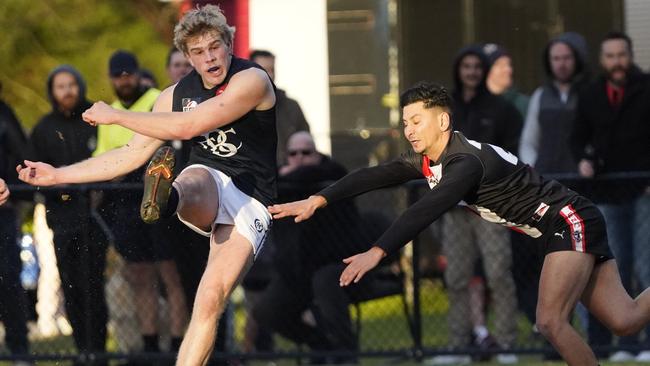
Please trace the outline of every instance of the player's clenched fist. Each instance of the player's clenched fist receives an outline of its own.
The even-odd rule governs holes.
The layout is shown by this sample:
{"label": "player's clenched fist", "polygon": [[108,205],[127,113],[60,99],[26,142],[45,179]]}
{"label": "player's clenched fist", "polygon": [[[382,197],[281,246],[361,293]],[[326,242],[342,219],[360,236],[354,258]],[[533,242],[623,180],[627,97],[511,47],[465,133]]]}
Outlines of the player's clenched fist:
{"label": "player's clenched fist", "polygon": [[101,102],[95,102],[92,107],[86,110],[82,115],[83,120],[89,124],[94,126],[98,125],[107,124],[111,124],[116,121],[115,113],[117,111],[105,103],[100,101]]}

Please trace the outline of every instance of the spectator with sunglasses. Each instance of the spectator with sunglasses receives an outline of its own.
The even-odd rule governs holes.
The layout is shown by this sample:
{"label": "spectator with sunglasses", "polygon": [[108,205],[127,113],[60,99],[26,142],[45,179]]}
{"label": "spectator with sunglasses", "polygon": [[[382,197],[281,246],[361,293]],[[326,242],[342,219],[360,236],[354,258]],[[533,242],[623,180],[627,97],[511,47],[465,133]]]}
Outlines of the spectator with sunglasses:
{"label": "spectator with sunglasses", "polygon": [[[252,306],[254,319],[261,328],[278,333],[294,342],[305,344],[313,351],[358,351],[358,339],[355,334],[349,314],[349,304],[377,297],[386,282],[382,281],[386,272],[370,273],[371,280],[366,283],[348,288],[339,287],[338,279],[345,266],[341,259],[361,248],[367,250],[378,237],[382,229],[389,227],[390,221],[377,213],[368,220],[363,220],[352,200],[345,200],[318,212],[316,219],[305,224],[297,224],[291,219],[274,221],[263,256],[270,256],[273,268],[270,282]],[[278,183],[278,202],[287,202],[314,194],[326,184],[345,175],[346,171],[343,166],[317,151],[312,137],[307,131],[300,131],[290,135],[286,148],[287,164],[280,168]],[[311,363],[355,363],[357,359],[345,357],[328,359],[312,359]],[[388,271],[390,267],[383,267],[381,271]],[[258,258],[255,267],[260,263],[262,258]]]}
{"label": "spectator with sunglasses", "polygon": [[[338,164],[334,163],[326,156],[316,151],[314,140],[308,131],[298,131],[290,136],[287,143],[286,156],[287,164],[279,168],[279,176],[283,177],[293,172],[298,168],[305,166],[319,166],[319,168],[313,170],[323,171],[323,167],[328,168],[324,170],[328,173],[332,169],[344,169]],[[328,163],[321,164],[325,161]]]}
{"label": "spectator with sunglasses", "polygon": [[[314,140],[310,133],[306,131],[298,131],[288,136],[286,149],[278,148],[286,158],[287,164],[279,168],[279,181],[291,184],[299,183],[311,185],[316,185],[320,182],[335,180],[347,174],[345,168],[328,157],[316,151]],[[268,286],[272,279],[275,270],[272,262],[275,255],[275,235],[271,234],[267,240],[265,250],[261,252],[254,265],[243,280],[243,286],[245,293],[247,311],[251,311],[260,300],[261,294]],[[246,352],[258,351],[267,352],[273,349],[272,329],[257,322],[254,318],[249,316],[246,321],[244,341],[244,348]],[[278,189],[279,197],[282,197],[282,189]],[[286,234],[281,240],[286,241]]]}

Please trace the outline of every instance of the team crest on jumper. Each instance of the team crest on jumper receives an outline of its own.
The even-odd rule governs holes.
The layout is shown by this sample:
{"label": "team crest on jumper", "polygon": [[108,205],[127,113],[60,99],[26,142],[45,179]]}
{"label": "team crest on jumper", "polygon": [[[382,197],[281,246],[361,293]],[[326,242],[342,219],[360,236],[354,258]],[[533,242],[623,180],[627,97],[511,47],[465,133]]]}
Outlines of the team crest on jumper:
{"label": "team crest on jumper", "polygon": [[199,143],[204,149],[209,151],[214,155],[224,158],[234,156],[242,146],[242,142],[237,138],[235,128],[231,128],[225,131],[218,129],[202,135],[204,141],[199,141]]}
{"label": "team crest on jumper", "polygon": [[533,220],[539,222],[548,210],[550,206],[545,203],[541,202],[534,214],[532,218]]}
{"label": "team crest on jumper", "polygon": [[423,156],[422,161],[422,172],[426,179],[428,184],[431,189],[438,185],[442,177],[442,165],[440,164],[435,165],[431,166],[431,160],[427,156]]}
{"label": "team crest on jumper", "polygon": [[439,165],[430,166],[427,168],[428,172],[426,172],[425,176],[427,180],[428,186],[432,189],[438,185],[442,176],[442,168],[441,164],[437,164]]}
{"label": "team crest on jumper", "polygon": [[199,103],[201,102],[201,98],[199,97],[194,97],[192,98],[182,98],[182,110],[183,112],[187,112],[192,110],[196,108]]}

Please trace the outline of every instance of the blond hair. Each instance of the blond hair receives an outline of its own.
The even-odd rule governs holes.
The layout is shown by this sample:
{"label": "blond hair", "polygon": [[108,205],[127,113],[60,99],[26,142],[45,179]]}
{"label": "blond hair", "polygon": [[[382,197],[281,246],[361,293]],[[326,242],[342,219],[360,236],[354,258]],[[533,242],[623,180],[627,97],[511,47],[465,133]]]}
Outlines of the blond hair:
{"label": "blond hair", "polygon": [[198,7],[186,13],[174,29],[174,45],[186,55],[188,51],[186,43],[190,38],[214,31],[218,32],[223,40],[228,46],[232,46],[234,34],[234,27],[229,26],[225,16],[219,6],[210,4],[202,7]]}

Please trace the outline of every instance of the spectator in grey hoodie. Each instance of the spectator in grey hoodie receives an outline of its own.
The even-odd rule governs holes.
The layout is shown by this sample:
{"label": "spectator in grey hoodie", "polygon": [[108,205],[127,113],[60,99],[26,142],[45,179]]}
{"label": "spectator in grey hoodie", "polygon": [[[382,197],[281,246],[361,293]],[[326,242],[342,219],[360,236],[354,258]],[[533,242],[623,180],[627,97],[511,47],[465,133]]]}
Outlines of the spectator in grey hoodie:
{"label": "spectator in grey hoodie", "polygon": [[521,139],[519,154],[521,160],[536,168],[541,174],[576,172],[576,162],[571,152],[568,137],[571,133],[576,111],[578,92],[587,80],[587,54],[586,43],[582,35],[572,32],[567,32],[553,39],[549,42],[543,53],[543,63],[548,80],[534,91],[529,103]]}
{"label": "spectator in grey hoodie", "polygon": [[[588,80],[587,51],[585,39],[579,34],[572,32],[567,32],[549,41],[543,52],[542,62],[548,80],[535,90],[530,100],[519,147],[519,156],[522,161],[534,167],[542,174],[575,173],[577,162],[574,158],[570,148],[569,138],[574,122],[579,91]],[[527,237],[518,235],[513,246],[515,281],[517,285],[518,301],[520,308],[534,325],[536,320],[536,307],[540,272],[543,258]]]}

